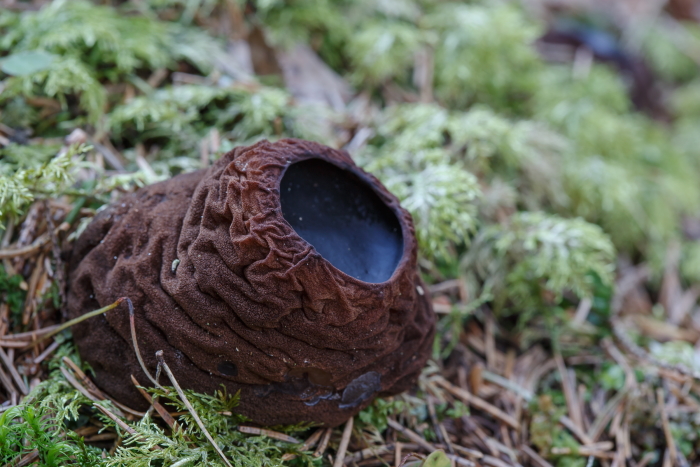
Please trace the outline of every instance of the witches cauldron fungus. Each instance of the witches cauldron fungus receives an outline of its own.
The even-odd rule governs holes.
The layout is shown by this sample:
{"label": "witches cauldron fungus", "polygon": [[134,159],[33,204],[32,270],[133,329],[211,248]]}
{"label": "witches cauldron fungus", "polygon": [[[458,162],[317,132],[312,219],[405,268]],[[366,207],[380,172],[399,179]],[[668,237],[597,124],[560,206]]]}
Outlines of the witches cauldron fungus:
{"label": "witches cauldron fungus", "polygon": [[[431,350],[435,319],[416,270],[416,244],[410,215],[399,206],[399,202],[372,176],[357,168],[347,154],[315,143],[289,139],[236,148],[207,170],[181,175],[126,196],[99,213],[76,242],[69,267],[68,318],[73,318],[127,296],[133,301],[138,344],[147,367],[153,372],[157,364],[155,354],[159,349],[182,387],[210,394],[224,385],[230,394],[240,391],[240,412],[256,422],[269,425],[312,421],[335,427],[368,405],[376,395],[390,395],[406,390],[417,377]],[[130,381],[132,373],[142,383],[146,381],[132,346],[128,312],[114,310],[75,326],[73,334],[81,355],[94,368],[96,383],[117,400],[138,409],[147,404]]]}

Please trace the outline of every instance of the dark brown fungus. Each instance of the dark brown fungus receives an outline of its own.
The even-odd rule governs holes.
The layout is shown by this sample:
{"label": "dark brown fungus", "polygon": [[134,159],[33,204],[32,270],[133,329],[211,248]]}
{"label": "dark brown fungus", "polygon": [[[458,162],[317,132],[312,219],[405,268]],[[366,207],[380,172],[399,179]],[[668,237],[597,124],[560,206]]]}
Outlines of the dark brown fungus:
{"label": "dark brown fungus", "polygon": [[[285,424],[311,420],[335,427],[368,405],[376,395],[391,395],[405,390],[415,381],[429,354],[434,332],[434,317],[416,270],[416,245],[411,217],[376,179],[355,166],[348,154],[312,142],[285,139],[276,143],[263,142],[231,151],[209,169],[184,175],[139,190],[102,210],[76,242],[71,260],[68,317],[73,318],[127,296],[134,302],[138,345],[148,368],[156,370],[155,352],[160,349],[182,387],[210,394],[224,385],[230,393],[241,392],[240,412],[261,424]],[[73,333],[82,357],[94,368],[96,383],[117,400],[142,409],[146,403],[130,382],[131,373],[140,381],[146,381],[132,348],[128,312],[115,310],[77,325]]]}

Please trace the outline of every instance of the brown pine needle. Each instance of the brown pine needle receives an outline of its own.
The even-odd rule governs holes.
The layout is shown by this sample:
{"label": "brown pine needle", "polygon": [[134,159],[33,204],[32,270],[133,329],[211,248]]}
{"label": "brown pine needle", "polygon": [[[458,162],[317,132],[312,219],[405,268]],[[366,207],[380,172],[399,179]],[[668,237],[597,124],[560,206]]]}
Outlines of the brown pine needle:
{"label": "brown pine needle", "polygon": [[[303,452],[308,450],[314,446],[317,443],[321,436],[325,431],[323,428],[319,428],[304,442],[302,446],[299,447],[298,451]],[[282,461],[288,461],[296,458],[297,454],[287,453],[282,456]]]}
{"label": "brown pine needle", "polygon": [[97,310],[92,311],[59,325],[49,326],[45,328],[33,331],[11,335],[3,336],[4,341],[23,341],[28,338],[31,342],[25,342],[26,346],[32,347],[45,340],[72,326],[92,317],[98,316],[119,306],[123,301],[128,299],[123,296],[111,304]]}
{"label": "brown pine needle", "polygon": [[665,404],[663,388],[657,388],[656,393],[658,405],[661,417],[664,434],[666,441],[667,447],[671,462],[674,466],[677,462],[678,456],[674,440],[672,436],[668,415]]}
{"label": "brown pine needle", "polygon": [[157,399],[152,398],[152,396],[146,392],[140,384],[132,374],[131,376],[132,382],[140,393],[154,408],[165,422],[169,425],[171,429],[176,430],[180,428],[177,422],[167,410],[159,403]]}
{"label": "brown pine needle", "polygon": [[332,428],[326,428],[324,432],[323,436],[316,451],[314,452],[313,457],[319,457],[323,455],[328,445],[332,432]]}
{"label": "brown pine needle", "polygon": [[[112,420],[121,428],[128,433],[132,435],[138,435],[138,433],[132,428],[113,413],[104,407],[99,404],[95,403],[94,406],[104,414]],[[146,440],[139,436],[138,439],[141,442],[146,442]],[[160,451],[161,447],[156,445],[150,449],[159,449]]]}
{"label": "brown pine needle", "polygon": [[332,467],[342,467],[344,463],[345,456],[352,432],[354,419],[351,417],[346,423],[344,428],[339,447],[336,454],[335,461]]}
{"label": "brown pine needle", "polygon": [[84,386],[79,383],[77,379],[66,370],[65,367],[60,367],[60,371],[69,383],[82,394],[86,397],[94,402],[99,402],[100,400],[99,398],[89,392]]}
{"label": "brown pine needle", "polygon": [[238,426],[238,430],[243,433],[264,436],[286,442],[295,444],[301,442],[295,438],[290,436],[283,433],[278,432],[261,428],[248,426]]}
{"label": "brown pine needle", "polygon": [[155,353],[160,367],[164,370],[166,374],[175,388],[179,396],[193,417],[205,436],[215,449],[224,462],[229,467],[233,467],[228,460],[207,430],[196,411],[187,398],[164,359],[164,355],[162,349]]}
{"label": "brown pine needle", "polygon": [[456,397],[462,400],[465,404],[470,405],[478,409],[485,411],[495,418],[500,420],[516,430],[520,429],[520,423],[514,418],[491,404],[476,396],[464,390],[453,385],[443,378],[440,377],[435,380],[437,384],[441,386]]}
{"label": "brown pine needle", "polygon": [[412,441],[419,445],[425,449],[429,452],[436,450],[435,446],[428,442],[422,437],[413,431],[403,426],[397,422],[390,418],[388,418],[387,421],[389,426],[393,429],[403,434]]}
{"label": "brown pine needle", "polygon": [[15,382],[17,386],[22,394],[27,395],[29,391],[14,365],[12,361],[2,348],[0,348],[0,358],[7,368]]}
{"label": "brown pine needle", "polygon": [[167,393],[169,392],[158,383],[158,378],[159,374],[157,373],[155,379],[148,370],[143,360],[140,352],[136,335],[135,322],[135,317],[133,303],[129,298],[125,298],[129,309],[130,328],[133,346],[136,355],[139,363],[142,369],[145,374],[154,385],[158,388],[165,391]]}

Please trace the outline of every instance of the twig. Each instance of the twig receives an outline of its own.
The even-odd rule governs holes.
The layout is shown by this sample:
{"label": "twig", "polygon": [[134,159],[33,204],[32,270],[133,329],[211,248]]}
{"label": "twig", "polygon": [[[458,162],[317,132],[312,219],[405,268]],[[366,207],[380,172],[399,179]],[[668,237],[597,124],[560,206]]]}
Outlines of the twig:
{"label": "twig", "polygon": [[336,453],[335,461],[332,467],[342,467],[344,464],[344,460],[348,445],[352,434],[353,424],[354,419],[351,417],[346,423],[342,435],[341,439],[340,444]]}
{"label": "twig", "polygon": [[163,369],[172,383],[181,399],[193,417],[205,436],[215,449],[224,462],[229,467],[233,467],[207,430],[196,411],[187,398],[178,383],[164,359],[164,355],[162,349],[155,353],[159,363],[159,367]]}

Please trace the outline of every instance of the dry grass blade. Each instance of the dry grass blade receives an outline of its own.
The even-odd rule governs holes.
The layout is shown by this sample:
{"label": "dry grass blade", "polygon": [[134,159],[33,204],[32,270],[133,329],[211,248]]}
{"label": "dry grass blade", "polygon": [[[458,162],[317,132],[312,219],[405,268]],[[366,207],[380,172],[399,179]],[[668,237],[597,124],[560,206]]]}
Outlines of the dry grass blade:
{"label": "dry grass blade", "polygon": [[179,396],[193,417],[207,439],[215,449],[224,462],[228,467],[232,467],[232,466],[204,425],[202,421],[182,390],[164,359],[163,351],[159,350],[156,354],[160,367],[164,370],[166,374],[175,388]]}

